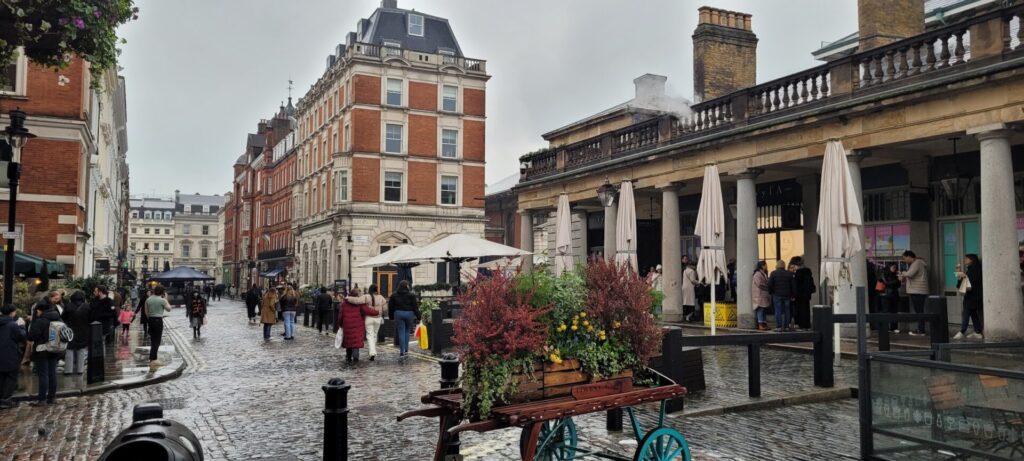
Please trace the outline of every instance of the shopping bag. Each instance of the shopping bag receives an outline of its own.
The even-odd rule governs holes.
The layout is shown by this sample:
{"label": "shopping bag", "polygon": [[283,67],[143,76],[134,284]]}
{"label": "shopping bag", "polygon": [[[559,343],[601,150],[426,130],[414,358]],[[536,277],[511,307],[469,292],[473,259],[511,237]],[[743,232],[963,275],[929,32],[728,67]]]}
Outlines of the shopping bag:
{"label": "shopping bag", "polygon": [[420,324],[418,324],[416,329],[414,333],[414,335],[416,338],[420,338],[421,334],[421,331],[424,327],[424,325]]}
{"label": "shopping bag", "polygon": [[886,290],[886,284],[881,280],[877,280],[875,286],[875,291],[879,293],[884,293]]}
{"label": "shopping bag", "polygon": [[965,295],[969,291],[972,289],[969,279],[965,275],[961,280],[960,286],[958,288],[958,292]]}
{"label": "shopping bag", "polygon": [[419,339],[419,345],[422,350],[426,350],[429,349],[428,335],[427,328],[422,324],[417,327],[417,336]]}
{"label": "shopping bag", "polygon": [[339,328],[336,333],[335,338],[334,347],[339,350],[342,346],[343,340],[343,329]]}

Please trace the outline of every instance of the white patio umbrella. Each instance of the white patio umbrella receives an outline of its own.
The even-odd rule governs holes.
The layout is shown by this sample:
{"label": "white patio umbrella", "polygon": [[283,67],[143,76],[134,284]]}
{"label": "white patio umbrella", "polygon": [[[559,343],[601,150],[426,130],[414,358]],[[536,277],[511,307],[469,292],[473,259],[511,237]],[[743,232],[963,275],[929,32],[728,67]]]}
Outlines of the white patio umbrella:
{"label": "white patio umbrella", "polygon": [[616,248],[615,263],[620,264],[628,264],[634,272],[638,273],[636,230],[636,213],[632,182],[626,179],[621,186],[619,194],[619,202],[616,227]]}
{"label": "white patio umbrella", "polygon": [[695,233],[701,240],[701,250],[697,265],[698,278],[711,285],[711,334],[716,335],[716,314],[717,310],[716,289],[721,274],[726,274],[726,259],[724,251],[725,236],[724,205],[719,174],[717,165],[706,165],[704,174],[702,192],[696,224]]}
{"label": "white patio umbrella", "polygon": [[559,197],[556,215],[556,224],[555,255],[554,273],[557,277],[573,266],[573,261],[571,252],[572,248],[571,223],[570,205],[568,195],[563,193]]}
{"label": "white patio umbrella", "polygon": [[391,265],[395,264],[395,261],[409,255],[420,248],[409,244],[404,244],[395,247],[381,254],[368,259],[360,264],[356,265],[356,267],[377,267]]}
{"label": "white patio umbrella", "polygon": [[459,264],[466,261],[490,256],[499,257],[505,256],[510,257],[528,255],[532,253],[467,234],[452,234],[419,249],[401,258],[394,260],[394,264],[407,263],[414,263],[447,261]]}
{"label": "white patio umbrella", "polygon": [[[863,221],[846,156],[846,151],[839,140],[831,140],[826,146],[821,176],[820,199],[817,228],[820,240],[822,262],[821,267],[822,280],[828,280],[833,292],[841,283],[852,285],[850,256],[862,249]],[[839,325],[835,324],[835,350],[838,357],[840,349]]]}

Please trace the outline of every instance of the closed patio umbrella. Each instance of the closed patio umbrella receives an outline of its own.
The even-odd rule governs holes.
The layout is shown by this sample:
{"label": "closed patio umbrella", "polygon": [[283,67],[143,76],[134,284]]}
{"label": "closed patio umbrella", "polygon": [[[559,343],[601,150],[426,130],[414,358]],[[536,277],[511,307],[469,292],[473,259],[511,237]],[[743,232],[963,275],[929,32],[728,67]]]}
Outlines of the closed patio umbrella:
{"label": "closed patio umbrella", "polygon": [[559,197],[556,215],[556,227],[555,256],[554,272],[556,276],[559,276],[565,271],[569,269],[573,266],[572,253],[571,255],[572,246],[570,205],[568,195],[563,193]]}
{"label": "closed patio umbrella", "polygon": [[634,272],[638,273],[636,231],[636,213],[632,182],[626,179],[621,186],[619,196],[620,203],[618,210],[616,228],[616,248],[615,263],[620,264],[627,264]]}
{"label": "closed patio umbrella", "polygon": [[704,174],[702,192],[696,224],[695,233],[701,240],[701,250],[697,265],[698,278],[711,285],[711,329],[712,335],[716,335],[716,314],[717,310],[716,287],[721,275],[726,273],[726,260],[724,250],[725,231],[724,208],[721,186],[717,165],[706,165]]}
{"label": "closed patio umbrella", "polygon": [[[841,284],[852,285],[850,257],[862,249],[862,240],[863,226],[862,217],[846,156],[846,151],[839,140],[831,140],[826,146],[821,176],[820,199],[817,228],[820,239],[821,255],[821,276],[823,281],[827,280],[833,292]],[[834,348],[837,358],[840,350],[839,324],[835,324]]]}

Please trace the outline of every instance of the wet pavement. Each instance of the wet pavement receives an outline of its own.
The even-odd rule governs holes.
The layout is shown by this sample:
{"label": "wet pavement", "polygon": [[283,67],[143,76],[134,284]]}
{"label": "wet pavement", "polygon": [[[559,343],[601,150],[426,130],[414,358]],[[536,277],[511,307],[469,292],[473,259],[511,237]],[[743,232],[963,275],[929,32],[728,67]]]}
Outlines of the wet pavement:
{"label": "wet pavement", "polygon": [[[246,324],[243,304],[227,300],[212,303],[202,340],[193,341],[184,316],[172,316],[168,321],[167,336],[188,365],[180,378],[138,388],[62,399],[49,407],[33,408],[24,404],[13,410],[0,411],[0,460],[95,460],[108,441],[130,423],[132,406],[146,402],[162,402],[166,417],[184,423],[199,436],[208,460],[268,459],[273,460],[312,460],[321,458],[324,395],[320,387],[333,377],[342,377],[352,386],[349,396],[349,451],[352,460],[421,460],[430,458],[436,436],[436,419],[415,418],[396,424],[395,415],[420,406],[418,396],[438,387],[439,367],[435,362],[415,357],[399,361],[397,350],[386,344],[375,362],[364,361],[353,367],[343,366],[343,353],[333,348],[333,338],[299,326],[295,342],[281,339],[282,325],[275,326],[272,342],[263,342],[261,326]],[[680,430],[689,441],[696,459],[847,459],[857,452],[855,401],[847,400],[777,408],[770,410],[702,417],[670,416],[665,423]],[[709,390],[687,400],[687,410],[752,401],[746,397],[746,348],[705,348],[704,359]],[[782,351],[762,351],[764,399],[811,388],[810,355]],[[462,453],[467,460],[517,460],[520,431],[509,429],[482,434],[470,433],[463,436]],[[576,418],[582,445],[611,450],[631,457],[636,445],[622,442],[633,437],[630,428],[622,433],[607,433],[603,414]],[[651,407],[640,409],[642,426],[651,428],[657,415]],[[837,386],[848,379],[837,376]]]}

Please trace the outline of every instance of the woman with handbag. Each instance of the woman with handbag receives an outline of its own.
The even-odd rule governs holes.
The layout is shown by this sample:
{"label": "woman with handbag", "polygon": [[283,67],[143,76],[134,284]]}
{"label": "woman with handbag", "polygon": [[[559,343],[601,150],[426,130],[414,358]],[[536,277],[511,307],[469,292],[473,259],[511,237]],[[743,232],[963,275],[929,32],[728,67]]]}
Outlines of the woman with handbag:
{"label": "woman with handbag", "polygon": [[366,333],[365,322],[365,317],[380,316],[380,311],[368,307],[369,300],[366,296],[362,296],[358,288],[353,288],[342,303],[338,317],[338,326],[343,331],[342,345],[346,350],[346,363],[357,363],[359,359],[359,350],[365,346]]}
{"label": "woman with handbag", "polygon": [[263,297],[261,303],[260,318],[263,325],[263,335],[265,341],[270,341],[271,337],[272,326],[277,323],[277,311],[278,297],[277,290],[269,289]]}
{"label": "woman with handbag", "polygon": [[[899,289],[901,285],[898,275],[898,268],[897,264],[893,262],[888,264],[879,273],[875,286],[883,311],[887,313],[898,313],[899,307]],[[899,326],[898,322],[891,322],[889,328],[892,333],[899,333]]]}
{"label": "woman with handbag", "polygon": [[[965,270],[961,271],[958,265],[956,275],[959,281],[957,290],[963,295],[962,302],[962,319],[960,331],[952,339],[959,340],[964,338],[975,339],[983,339],[982,326],[982,266],[980,260],[976,254],[966,254],[964,260]],[[973,321],[975,332],[965,336],[970,321]]]}

